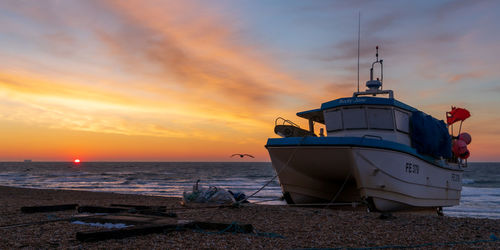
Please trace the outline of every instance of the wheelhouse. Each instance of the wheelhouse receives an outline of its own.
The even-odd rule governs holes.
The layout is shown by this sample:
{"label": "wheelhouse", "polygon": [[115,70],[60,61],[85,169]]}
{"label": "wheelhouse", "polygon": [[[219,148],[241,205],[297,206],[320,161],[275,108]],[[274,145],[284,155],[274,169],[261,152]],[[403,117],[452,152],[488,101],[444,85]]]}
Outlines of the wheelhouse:
{"label": "wheelhouse", "polygon": [[324,124],[328,136],[337,137],[362,137],[392,141],[407,145],[410,145],[410,122],[411,112],[416,109],[390,98],[366,97],[353,97],[351,98],[344,98],[330,102],[324,103],[320,109],[302,112],[298,113],[297,116],[310,120],[310,131],[314,133],[314,122]]}

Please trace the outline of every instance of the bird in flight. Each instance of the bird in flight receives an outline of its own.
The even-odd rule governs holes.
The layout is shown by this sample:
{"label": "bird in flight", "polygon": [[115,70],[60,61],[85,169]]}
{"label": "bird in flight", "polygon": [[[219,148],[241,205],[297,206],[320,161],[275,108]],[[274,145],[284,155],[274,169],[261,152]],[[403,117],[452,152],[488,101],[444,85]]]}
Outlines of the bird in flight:
{"label": "bird in flight", "polygon": [[232,155],[230,156],[232,157],[236,156],[240,156],[240,158],[242,158],[246,156],[253,158],[255,157],[249,154],[234,154]]}

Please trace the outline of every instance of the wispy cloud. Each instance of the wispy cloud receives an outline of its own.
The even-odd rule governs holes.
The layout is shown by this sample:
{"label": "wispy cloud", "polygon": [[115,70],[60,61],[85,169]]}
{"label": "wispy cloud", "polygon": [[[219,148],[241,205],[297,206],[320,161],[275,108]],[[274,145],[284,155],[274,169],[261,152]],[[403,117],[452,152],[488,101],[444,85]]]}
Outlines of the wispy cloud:
{"label": "wispy cloud", "polygon": [[[281,72],[276,70],[272,62],[267,62],[265,57],[255,58],[250,57],[260,48],[251,47],[241,42],[234,27],[228,25],[232,20],[224,20],[219,14],[211,13],[202,6],[177,3],[171,12],[158,11],[157,6],[141,4],[141,11],[137,11],[137,5],[132,2],[126,2],[116,1],[111,6],[115,11],[126,17],[123,23],[133,23],[134,26],[113,34],[108,33],[99,35],[110,47],[113,52],[120,54],[137,53],[141,58],[135,58],[149,66],[152,64],[158,67],[161,76],[175,80],[170,84],[176,84],[188,89],[196,94],[201,91],[216,96],[205,95],[206,98],[217,98],[231,100],[256,105],[269,104],[274,100],[273,93],[278,91],[285,94],[295,94],[300,93],[301,83]],[[185,15],[190,16],[189,20],[183,20]],[[184,11],[176,11],[179,7]],[[203,13],[198,16],[193,13]],[[286,84],[287,88],[282,87]]]}
{"label": "wispy cloud", "polygon": [[[229,124],[241,132],[250,133],[257,128],[262,128],[269,121],[262,109],[270,110],[288,95],[285,99],[305,100],[310,95],[301,82],[278,69],[272,60],[268,60],[258,47],[248,45],[225,15],[209,11],[206,6],[193,1],[155,3],[109,1],[90,4],[84,8],[100,7],[96,20],[83,16],[75,16],[70,23],[56,21],[71,18],[60,12],[46,18],[43,12],[34,11],[21,5],[14,4],[17,12],[35,20],[42,26],[47,25],[48,32],[41,34],[46,44],[38,44],[49,48],[55,58],[69,55],[87,65],[96,61],[94,68],[101,66],[101,55],[93,60],[82,53],[96,54],[105,51],[107,67],[113,60],[116,64],[106,77],[94,82],[94,76],[80,72],[78,81],[52,75],[47,79],[33,73],[2,75],[0,86],[10,93],[17,106],[8,118],[46,124],[55,127],[90,131],[137,135],[182,137],[189,136],[220,137],[224,128],[219,126],[217,133],[206,133],[215,124]],[[93,47],[66,51],[73,46],[82,45],[89,42]],[[128,77],[135,80],[119,83],[119,79]],[[97,25],[104,15],[107,22],[102,26]],[[79,27],[78,32],[59,32],[69,30]],[[164,5],[159,10],[157,4]],[[30,115],[39,119],[29,119]],[[274,95],[280,93],[281,98]]]}
{"label": "wispy cloud", "polygon": [[490,75],[490,74],[486,72],[476,71],[474,72],[470,72],[455,74],[449,77],[448,83],[456,83],[460,82],[464,80],[471,79],[475,79],[476,81],[482,78],[482,77]]}

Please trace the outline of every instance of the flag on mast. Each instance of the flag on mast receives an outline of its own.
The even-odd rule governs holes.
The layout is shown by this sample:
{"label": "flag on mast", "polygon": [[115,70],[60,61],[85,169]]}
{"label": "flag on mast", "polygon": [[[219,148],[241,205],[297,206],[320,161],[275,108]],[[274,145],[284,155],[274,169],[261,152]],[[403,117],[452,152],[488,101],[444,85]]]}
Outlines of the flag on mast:
{"label": "flag on mast", "polygon": [[470,112],[467,110],[463,108],[459,108],[455,107],[452,106],[452,108],[450,112],[446,112],[447,124],[450,125],[458,121],[463,121],[471,116]]}

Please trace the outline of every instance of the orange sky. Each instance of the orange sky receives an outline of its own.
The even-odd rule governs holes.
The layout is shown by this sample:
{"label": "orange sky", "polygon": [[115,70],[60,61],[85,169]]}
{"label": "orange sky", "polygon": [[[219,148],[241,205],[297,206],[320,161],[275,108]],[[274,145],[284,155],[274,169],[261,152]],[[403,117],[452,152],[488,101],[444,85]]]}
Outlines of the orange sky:
{"label": "orange sky", "polygon": [[[0,161],[17,161],[22,159],[69,161],[77,157],[86,161],[229,161],[232,153],[249,153],[256,156],[255,161],[269,161],[264,145],[268,137],[273,137],[274,119],[280,115],[306,126],[305,122],[295,117],[295,112],[318,108],[322,102],[349,95],[355,90],[355,45],[358,9],[363,13],[361,82],[367,81],[369,65],[373,59],[373,46],[380,44],[385,66],[385,88],[393,89],[400,100],[441,119],[451,105],[469,108],[473,117],[464,124],[464,129],[472,134],[471,161],[500,161],[500,113],[494,108],[499,106],[500,78],[498,58],[491,51],[499,51],[499,35],[488,30],[497,24],[499,4],[492,2],[453,4],[426,2],[415,4],[413,11],[401,4],[376,6],[351,4],[309,3],[290,1],[266,4],[258,1],[253,3],[217,1],[209,5],[203,1],[56,1],[32,2],[4,1],[0,6]],[[377,8],[379,15],[372,14],[363,8]],[[429,31],[429,23],[439,23]]]}

